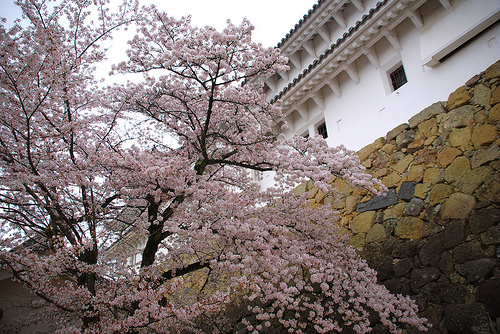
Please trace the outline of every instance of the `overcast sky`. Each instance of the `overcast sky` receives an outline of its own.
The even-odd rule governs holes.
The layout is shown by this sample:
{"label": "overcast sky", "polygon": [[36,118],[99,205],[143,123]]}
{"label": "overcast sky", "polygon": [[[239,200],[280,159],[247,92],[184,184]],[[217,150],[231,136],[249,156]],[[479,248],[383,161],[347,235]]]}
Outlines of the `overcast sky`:
{"label": "overcast sky", "polygon": [[[192,25],[201,26],[209,25],[221,30],[229,17],[234,24],[240,24],[243,18],[247,17],[255,27],[253,38],[255,42],[259,42],[266,46],[275,46],[313,6],[318,0],[141,0],[141,4],[154,3],[170,15],[179,18],[184,15],[192,15]],[[9,19],[8,25],[15,18],[20,16],[20,12],[13,4],[13,0],[0,0],[0,15]],[[112,4],[118,0],[111,0]]]}

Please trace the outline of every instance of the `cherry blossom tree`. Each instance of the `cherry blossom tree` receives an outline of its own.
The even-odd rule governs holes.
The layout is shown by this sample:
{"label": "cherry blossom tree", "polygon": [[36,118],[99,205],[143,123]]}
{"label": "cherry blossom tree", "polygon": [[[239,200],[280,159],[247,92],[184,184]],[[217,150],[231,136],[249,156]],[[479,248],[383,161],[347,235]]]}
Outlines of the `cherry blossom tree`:
{"label": "cherry blossom tree", "polygon": [[[0,199],[3,234],[0,259],[13,275],[59,313],[46,312],[45,317],[55,314],[58,320],[53,324],[60,333],[165,333],[192,332],[233,333],[238,328],[243,332],[329,333],[349,328],[360,334],[370,331],[374,314],[395,334],[407,325],[425,329],[426,320],[416,317],[417,307],[408,297],[394,296],[376,282],[376,274],[345,242],[347,237],[336,224],[338,215],[332,207],[312,205],[306,193],[297,196],[292,189],[299,183],[310,182],[327,195],[337,194],[332,178],[337,177],[377,193],[384,190],[380,183],[368,176],[353,153],[343,147],[331,148],[321,137],[286,139],[278,133],[283,124],[279,104],[268,104],[262,91],[262,78],[286,68],[287,59],[276,49],[267,49],[251,41],[252,24],[245,20],[238,27],[229,22],[224,30],[191,27],[189,18],[174,19],[152,7],[143,8],[139,15],[134,14],[136,5],[125,3],[115,15],[107,11],[105,1],[68,1],[49,10],[43,2],[18,1],[29,23],[28,27],[1,28],[1,56]],[[137,34],[129,43],[128,60],[113,67],[116,74],[141,73],[142,79],[101,89],[93,79],[93,65],[102,61],[105,53],[98,45],[115,29],[132,21],[138,26]],[[275,172],[275,186],[262,191],[249,172]],[[47,251],[40,253],[27,246],[26,240],[43,244]],[[143,241],[137,248],[126,243],[131,236]],[[127,131],[118,131],[118,124],[128,124]],[[165,136],[174,139],[175,144],[165,145]],[[137,255],[141,260],[136,264],[129,261]],[[94,14],[98,24],[89,23]],[[97,4],[96,15],[90,9]]]}

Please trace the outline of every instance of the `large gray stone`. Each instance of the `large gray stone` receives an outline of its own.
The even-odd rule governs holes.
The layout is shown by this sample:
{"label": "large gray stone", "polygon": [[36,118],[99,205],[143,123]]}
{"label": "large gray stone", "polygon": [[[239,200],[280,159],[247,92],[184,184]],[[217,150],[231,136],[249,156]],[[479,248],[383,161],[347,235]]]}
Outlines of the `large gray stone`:
{"label": "large gray stone", "polygon": [[403,211],[403,215],[408,216],[419,216],[425,204],[425,201],[421,199],[417,198],[412,198],[411,200],[406,206]]}
{"label": "large gray stone", "polygon": [[397,194],[397,198],[400,199],[407,200],[407,201],[412,199],[415,193],[415,189],[417,182],[403,182]]}
{"label": "large gray stone", "polygon": [[361,203],[356,206],[356,211],[360,213],[367,211],[376,210],[390,206],[399,202],[396,197],[396,193],[395,189],[389,189],[388,193],[384,196],[378,196],[365,203]]}
{"label": "large gray stone", "polygon": [[461,265],[457,265],[457,269],[460,274],[465,277],[467,281],[466,283],[473,283],[478,281],[486,277],[491,271],[493,267],[496,263],[496,260],[491,258],[485,258],[481,259],[467,262]]}
{"label": "large gray stone", "polygon": [[412,291],[416,292],[422,287],[430,282],[435,281],[440,277],[441,273],[438,268],[417,268],[412,271],[411,277],[411,281]]}
{"label": "large gray stone", "polygon": [[471,215],[469,223],[472,234],[478,234],[484,232],[489,228],[500,223],[500,209],[492,208],[488,209],[482,209],[475,212]]}
{"label": "large gray stone", "polygon": [[500,317],[500,280],[494,280],[490,281],[486,281],[478,286],[477,295],[477,300],[485,306],[489,313],[491,318],[494,319]]}
{"label": "large gray stone", "polygon": [[449,332],[457,334],[493,334],[494,332],[492,323],[487,311],[481,303],[475,303],[471,304],[454,304],[448,305],[445,309],[445,327]]}

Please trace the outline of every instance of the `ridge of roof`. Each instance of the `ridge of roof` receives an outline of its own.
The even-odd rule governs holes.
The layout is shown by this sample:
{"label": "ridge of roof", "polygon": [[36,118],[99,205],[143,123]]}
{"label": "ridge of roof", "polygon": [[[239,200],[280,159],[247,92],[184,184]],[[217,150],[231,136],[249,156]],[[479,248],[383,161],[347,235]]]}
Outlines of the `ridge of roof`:
{"label": "ridge of roof", "polygon": [[[382,0],[377,3],[375,7],[370,9],[368,13],[363,15],[361,20],[358,20],[355,25],[350,27],[347,32],[344,33],[342,37],[341,37],[327,49],[316,59],[285,87],[277,94],[271,99],[270,103],[274,103],[283,96],[284,92],[285,93],[294,86],[313,69],[320,63],[341,44],[355,31],[364,23],[388,1],[386,0]],[[320,0],[318,3],[322,2],[324,0]],[[309,14],[312,12],[310,10]]]}
{"label": "ridge of roof", "polygon": [[276,48],[280,48],[291,35],[308,19],[325,0],[319,0],[313,5],[312,9],[309,9],[308,11],[295,25],[281,40],[277,45]]}

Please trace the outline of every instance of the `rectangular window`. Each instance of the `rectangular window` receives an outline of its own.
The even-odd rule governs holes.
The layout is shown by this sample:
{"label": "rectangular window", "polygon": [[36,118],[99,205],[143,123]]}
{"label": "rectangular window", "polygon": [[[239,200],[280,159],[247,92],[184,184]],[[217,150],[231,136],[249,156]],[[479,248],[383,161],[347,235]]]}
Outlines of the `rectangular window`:
{"label": "rectangular window", "polygon": [[406,82],[407,84],[407,80],[406,75],[403,67],[402,65],[399,67],[390,74],[390,77],[391,81],[394,91],[403,86]]}
{"label": "rectangular window", "polygon": [[317,133],[322,136],[322,137],[326,139],[328,136],[326,125],[326,123],[321,123],[317,128]]}

